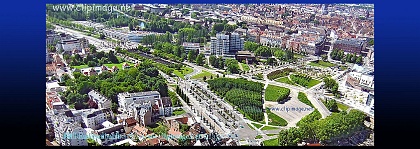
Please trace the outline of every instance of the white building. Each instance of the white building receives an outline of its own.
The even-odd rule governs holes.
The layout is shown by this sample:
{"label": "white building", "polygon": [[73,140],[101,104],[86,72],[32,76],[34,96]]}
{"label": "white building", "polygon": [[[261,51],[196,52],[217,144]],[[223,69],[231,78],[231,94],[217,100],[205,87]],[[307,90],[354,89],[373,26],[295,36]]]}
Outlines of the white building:
{"label": "white building", "polygon": [[359,81],[359,85],[366,86],[364,87],[374,88],[374,76],[360,73],[358,72],[350,72],[349,75],[353,78]]}
{"label": "white building", "polygon": [[94,90],[91,90],[88,94],[89,98],[93,100],[98,106],[99,109],[106,109],[111,108],[111,100],[105,97],[99,93]]}
{"label": "white building", "polygon": [[200,47],[199,43],[191,43],[185,42],[181,45],[185,48],[185,51],[187,55],[190,50],[194,50],[199,51]]}
{"label": "white building", "polygon": [[82,114],[82,120],[86,127],[89,128],[96,130],[96,129],[100,129],[102,126],[101,124],[106,121],[112,121],[113,117],[114,119],[113,112],[109,109],[92,109],[88,111],[84,111]]}
{"label": "white building", "polygon": [[64,113],[56,114],[51,117],[51,118],[53,125],[55,137],[55,140],[62,146],[87,146],[87,139],[82,136],[86,136],[86,132],[81,126],[81,124],[74,120],[73,113],[72,115],[71,111],[67,111]]}
{"label": "white building", "polygon": [[56,48],[57,50],[62,49],[64,52],[76,50],[81,50],[81,44],[79,40],[77,39],[68,39],[66,40],[62,40],[62,41],[58,43]]}
{"label": "white building", "polygon": [[122,93],[118,94],[118,99],[119,105],[122,111],[127,113],[131,113],[132,110],[130,105],[135,104],[141,104],[149,101],[150,103],[154,103],[158,105],[159,113],[160,115],[164,115],[164,111],[161,98],[160,93],[156,91],[148,91],[148,92],[128,93]]}
{"label": "white building", "polygon": [[103,146],[113,144],[122,140],[127,139],[122,135],[125,133],[124,128],[122,124],[113,124],[108,121],[106,121],[102,123],[102,124],[104,128],[97,130],[89,130],[88,132],[89,136],[96,136],[91,138],[98,142],[96,143],[103,145]]}
{"label": "white building", "polygon": [[242,50],[243,48],[244,43],[244,39],[239,37],[241,36],[237,33],[232,33],[222,34],[218,33],[220,34],[216,34],[216,37],[211,37],[211,47],[210,45],[212,55],[223,56],[231,55],[238,51]]}

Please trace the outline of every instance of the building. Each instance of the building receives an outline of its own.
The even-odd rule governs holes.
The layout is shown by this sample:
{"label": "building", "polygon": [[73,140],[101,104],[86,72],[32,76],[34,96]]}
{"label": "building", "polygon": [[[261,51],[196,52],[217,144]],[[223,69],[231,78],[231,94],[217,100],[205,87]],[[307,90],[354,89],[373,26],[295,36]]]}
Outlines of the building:
{"label": "building", "polygon": [[56,114],[51,116],[51,120],[53,125],[55,139],[59,145],[64,146],[88,146],[87,139],[83,137],[78,137],[86,135],[86,131],[81,127],[81,124],[74,120],[74,117],[71,111],[65,111],[67,112]]}
{"label": "building", "polygon": [[94,137],[91,139],[93,139],[98,143],[102,145],[110,145],[125,139],[127,138],[122,135],[125,133],[124,128],[122,124],[113,124],[107,121],[108,122],[104,122],[104,128],[97,130],[90,131],[89,134],[91,134],[91,136],[97,136],[99,137]]}
{"label": "building", "polygon": [[152,111],[150,106],[138,106],[134,108],[133,113],[135,120],[137,120],[140,125],[144,126],[151,125],[153,120],[152,119]]}
{"label": "building", "polygon": [[164,115],[167,116],[171,116],[173,111],[172,106],[172,102],[170,98],[168,97],[162,97],[162,102],[164,110]]}
{"label": "building", "polygon": [[350,72],[347,76],[346,84],[352,87],[363,91],[370,92],[374,90],[374,76],[372,75],[362,73],[358,72]]}
{"label": "building", "polygon": [[99,93],[94,90],[91,90],[88,94],[89,98],[95,102],[98,106],[99,109],[106,109],[111,108],[111,100],[105,97]]}
{"label": "building", "polygon": [[197,53],[200,49],[200,44],[198,43],[192,43],[184,42],[182,45],[185,49],[186,54],[189,54],[187,53],[191,50],[195,50]]}
{"label": "building", "polygon": [[81,50],[82,48],[80,41],[77,39],[65,39],[67,40],[63,40],[57,44],[56,49],[58,50],[60,49],[64,51],[62,52],[72,52],[74,50]]}
{"label": "building", "polygon": [[114,118],[113,112],[109,109],[91,109],[88,111],[84,111],[82,114],[82,120],[85,126],[94,130],[99,129],[103,127],[101,124],[106,121],[112,121]]}
{"label": "building", "polygon": [[345,52],[349,53],[353,53],[360,54],[362,53],[360,52],[364,50],[366,46],[366,42],[362,40],[358,39],[342,39],[344,40],[339,40],[335,41],[333,48],[335,49],[342,50]]}
{"label": "building", "polygon": [[231,56],[238,51],[244,50],[243,49],[244,43],[244,39],[239,37],[241,36],[237,33],[228,33],[224,34],[218,33],[220,34],[216,34],[216,37],[211,37],[211,47],[210,45],[211,50],[211,54],[214,55],[226,57],[227,56]]}
{"label": "building", "polygon": [[123,112],[126,112],[132,110],[130,107],[133,104],[139,104],[147,102],[153,103],[157,103],[160,108],[158,109],[162,112],[159,114],[164,115],[164,109],[163,109],[161,97],[159,92],[155,91],[148,91],[148,92],[128,93],[120,93],[117,95],[118,99],[119,105]]}
{"label": "building", "polygon": [[247,51],[238,51],[237,53],[236,51],[235,58],[235,59],[239,61],[240,62],[245,61],[245,63],[250,64],[255,62],[256,58],[254,54],[254,53]]}

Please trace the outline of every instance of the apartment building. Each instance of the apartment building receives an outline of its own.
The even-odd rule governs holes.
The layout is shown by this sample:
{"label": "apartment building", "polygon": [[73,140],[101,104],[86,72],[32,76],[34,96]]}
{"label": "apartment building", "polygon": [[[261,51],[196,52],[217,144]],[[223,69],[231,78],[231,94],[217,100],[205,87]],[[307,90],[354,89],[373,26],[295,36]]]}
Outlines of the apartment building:
{"label": "apartment building", "polygon": [[88,93],[88,97],[94,101],[98,106],[99,109],[106,109],[111,108],[111,100],[105,97],[99,93],[94,90],[92,90]]}
{"label": "apartment building", "polygon": [[361,54],[361,51],[366,48],[366,44],[363,40],[350,38],[351,39],[347,39],[337,40],[334,44],[333,48],[336,49],[343,50],[344,52],[351,53]]}
{"label": "apartment building", "polygon": [[214,55],[226,57],[225,56],[233,55],[238,51],[244,50],[243,49],[244,43],[244,39],[240,37],[241,36],[237,33],[228,33],[224,34],[220,33],[215,35],[217,36],[216,37],[212,37],[211,40],[211,54]]}

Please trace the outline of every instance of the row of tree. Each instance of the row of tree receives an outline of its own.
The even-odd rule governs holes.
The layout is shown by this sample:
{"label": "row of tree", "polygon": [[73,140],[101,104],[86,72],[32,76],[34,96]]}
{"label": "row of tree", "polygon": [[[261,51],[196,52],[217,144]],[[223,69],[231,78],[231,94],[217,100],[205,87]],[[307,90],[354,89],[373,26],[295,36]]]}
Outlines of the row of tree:
{"label": "row of tree", "polygon": [[267,78],[271,80],[272,80],[282,77],[288,76],[290,72],[295,72],[295,70],[291,68],[284,68],[286,69],[276,70],[274,71],[269,73],[268,75],[267,73]]}
{"label": "row of tree", "polygon": [[301,74],[297,74],[293,75],[290,75],[290,78],[293,82],[298,84],[304,87],[306,87],[310,84],[308,83],[313,79],[310,76]]}
{"label": "row of tree", "polygon": [[352,135],[356,132],[364,128],[363,120],[366,116],[363,112],[356,110],[351,110],[349,113],[345,112],[341,112],[337,114],[334,114],[324,119],[318,120],[311,122],[302,122],[298,128],[294,127],[286,130],[280,130],[278,138],[280,146],[297,146],[297,144],[303,141],[312,143],[314,142],[318,143],[319,142],[326,142],[334,140],[348,137]]}
{"label": "row of tree", "polygon": [[180,94],[180,96],[185,102],[189,104],[190,102],[190,101],[188,97],[179,87],[180,86],[176,86],[176,92],[179,96]]}
{"label": "row of tree", "polygon": [[289,61],[294,60],[294,54],[292,50],[283,50],[279,48],[271,48],[267,46],[260,45],[257,43],[250,41],[246,41],[244,44],[244,49],[250,51],[254,52],[256,56],[258,56],[269,57],[274,56],[284,61]]}
{"label": "row of tree", "polygon": [[225,99],[231,103],[236,106],[243,112],[245,116],[255,121],[259,121],[263,120],[264,114],[263,116],[262,105],[262,97],[260,92],[251,91],[242,89],[235,88],[235,89],[230,90],[226,93],[225,98]]}
{"label": "row of tree", "polygon": [[357,57],[356,53],[351,54],[349,53],[350,54],[345,54],[343,50],[339,50],[335,49],[330,53],[331,58],[335,60],[339,60],[343,62],[343,63],[346,62],[360,64],[362,64],[363,60],[363,59],[362,55],[358,56]]}

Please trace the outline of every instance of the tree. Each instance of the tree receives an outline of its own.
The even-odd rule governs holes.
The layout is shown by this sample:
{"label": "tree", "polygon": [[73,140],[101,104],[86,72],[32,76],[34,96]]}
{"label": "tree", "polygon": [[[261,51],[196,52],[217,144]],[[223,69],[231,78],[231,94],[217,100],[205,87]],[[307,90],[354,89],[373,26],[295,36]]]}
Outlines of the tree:
{"label": "tree", "polygon": [[323,61],[327,61],[328,57],[328,56],[324,54],[325,55],[321,55],[321,57]]}
{"label": "tree", "polygon": [[101,146],[99,143],[94,140],[90,138],[87,139],[88,146]]}
{"label": "tree", "polygon": [[357,64],[362,64],[363,59],[362,56],[361,56],[357,57],[357,58],[355,62]]}
{"label": "tree", "polygon": [[332,100],[327,100],[326,105],[327,108],[332,112],[337,112],[338,111],[338,107],[336,102],[333,98]]}
{"label": "tree", "polygon": [[99,39],[105,39],[105,35],[101,33],[99,35]]}
{"label": "tree", "polygon": [[197,57],[196,60],[196,64],[202,66],[204,63],[204,55],[200,53]]}
{"label": "tree", "polygon": [[256,51],[256,50],[259,46],[257,43],[249,41],[246,41],[244,44],[244,49],[250,51]]}
{"label": "tree", "polygon": [[273,65],[275,63],[275,59],[273,58],[268,58],[267,61],[268,66],[269,65]]}
{"label": "tree", "polygon": [[212,76],[211,74],[210,79],[213,79],[213,75]]}
{"label": "tree", "polygon": [[216,67],[216,60],[217,60],[216,56],[212,55],[209,57],[209,61],[210,65],[214,67],[215,65]]}
{"label": "tree", "polygon": [[203,81],[206,81],[206,76],[204,76],[203,79]]}
{"label": "tree", "polygon": [[217,33],[223,31],[224,29],[224,24],[218,23],[213,25],[213,29],[211,29],[217,32]]}
{"label": "tree", "polygon": [[188,53],[188,54],[187,58],[189,62],[194,62],[192,61],[196,59],[196,55],[194,50],[190,50]]}

